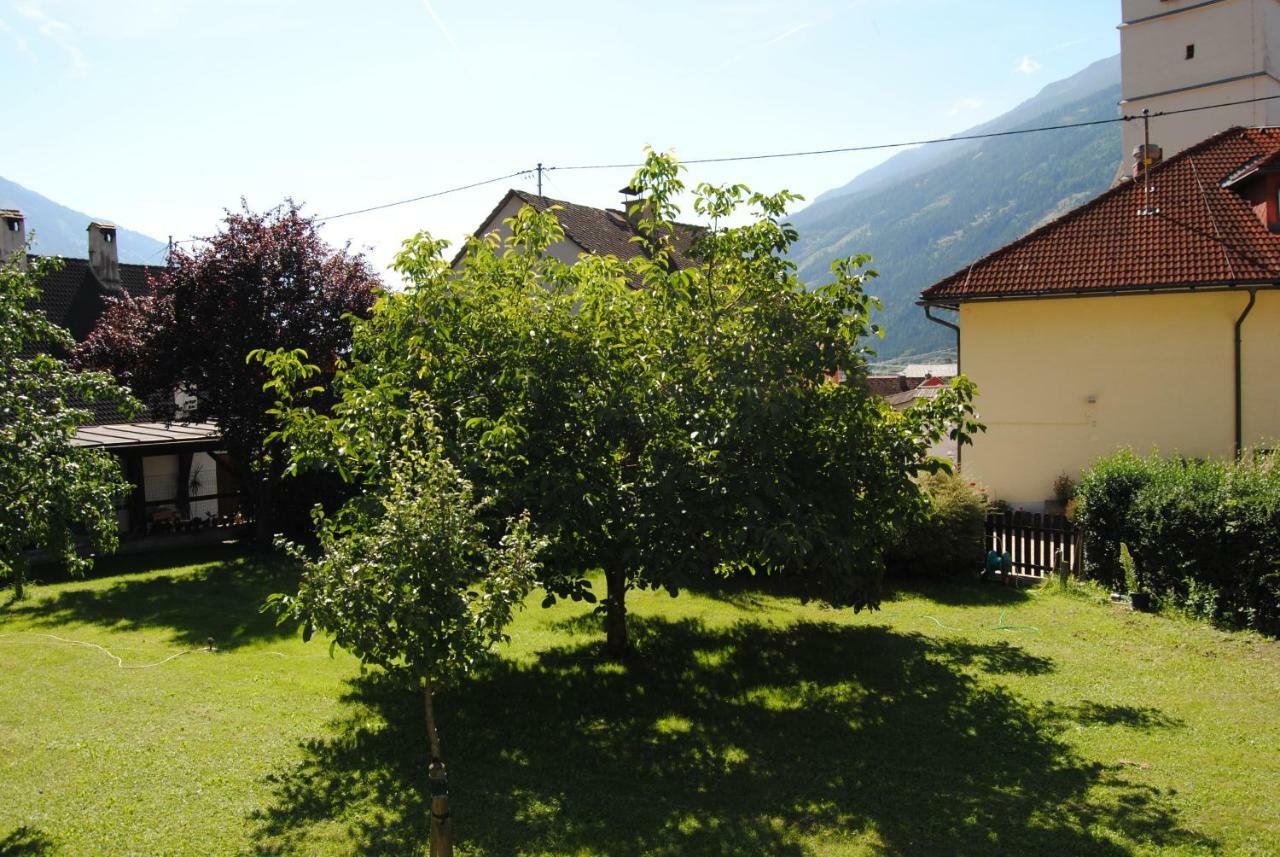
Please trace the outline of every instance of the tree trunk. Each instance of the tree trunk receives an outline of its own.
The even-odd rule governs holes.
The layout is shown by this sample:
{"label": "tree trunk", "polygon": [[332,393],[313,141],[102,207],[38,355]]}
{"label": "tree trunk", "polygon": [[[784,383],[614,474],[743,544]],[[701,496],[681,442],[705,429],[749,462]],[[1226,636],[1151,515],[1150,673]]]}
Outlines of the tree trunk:
{"label": "tree trunk", "polygon": [[629,658],[633,653],[626,622],[626,612],[625,597],[628,586],[625,571],[620,568],[607,568],[605,572],[607,589],[605,602],[606,612],[606,652],[612,659],[621,660]]}
{"label": "tree trunk", "polygon": [[447,772],[442,756],[438,731],[435,720],[433,700],[434,690],[430,680],[423,682],[423,692],[427,731],[431,757],[428,767],[431,817],[429,838],[430,848],[430,857],[453,857],[453,832],[450,814],[447,784]]}
{"label": "tree trunk", "polygon": [[26,561],[20,554],[12,564],[14,580],[14,600],[19,601],[23,600],[25,595]]}
{"label": "tree trunk", "polygon": [[269,475],[256,480],[256,489],[254,499],[255,529],[256,541],[259,550],[267,551],[272,549],[274,540],[273,524],[274,478]]}

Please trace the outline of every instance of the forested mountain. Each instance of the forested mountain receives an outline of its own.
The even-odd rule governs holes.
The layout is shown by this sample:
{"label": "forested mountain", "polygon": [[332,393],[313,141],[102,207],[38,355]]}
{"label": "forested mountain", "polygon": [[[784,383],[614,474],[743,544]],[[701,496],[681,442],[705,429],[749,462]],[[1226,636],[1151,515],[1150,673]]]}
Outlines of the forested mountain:
{"label": "forested mountain", "polygon": [[[53,255],[71,258],[85,258],[87,254],[87,227],[90,221],[111,219],[94,217],[68,208],[20,185],[0,177],[0,209],[17,209],[23,212],[28,236],[33,238],[33,252],[44,255]],[[163,264],[165,243],[143,234],[122,228],[117,223],[118,253],[120,262]]]}
{"label": "forested mountain", "polygon": [[[841,187],[823,194],[791,219],[801,235],[791,254],[803,280],[815,285],[826,281],[832,259],[862,252],[870,253],[881,276],[870,288],[885,304],[878,320],[888,333],[877,349],[882,360],[954,346],[953,334],[927,320],[915,302],[923,288],[1106,190],[1115,177],[1121,161],[1121,129],[1118,123],[976,141],[937,144],[903,152]],[[1073,77],[1053,84],[1009,113],[961,135],[1080,122],[1117,117],[1120,94],[1119,57],[1096,63]]]}

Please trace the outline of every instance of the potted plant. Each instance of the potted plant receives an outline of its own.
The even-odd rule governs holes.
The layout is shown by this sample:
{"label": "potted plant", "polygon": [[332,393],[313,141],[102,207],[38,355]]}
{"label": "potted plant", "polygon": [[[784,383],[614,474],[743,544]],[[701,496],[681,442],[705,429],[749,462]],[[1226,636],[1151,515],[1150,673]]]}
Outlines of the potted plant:
{"label": "potted plant", "polygon": [[1140,612],[1149,612],[1152,608],[1152,595],[1142,587],[1141,574],[1127,544],[1122,543],[1120,547],[1120,563],[1124,574],[1126,587],[1132,610]]}
{"label": "potted plant", "polygon": [[1053,485],[1054,501],[1045,505],[1051,513],[1066,515],[1075,497],[1077,488],[1075,482],[1069,474],[1064,471],[1055,478]]}

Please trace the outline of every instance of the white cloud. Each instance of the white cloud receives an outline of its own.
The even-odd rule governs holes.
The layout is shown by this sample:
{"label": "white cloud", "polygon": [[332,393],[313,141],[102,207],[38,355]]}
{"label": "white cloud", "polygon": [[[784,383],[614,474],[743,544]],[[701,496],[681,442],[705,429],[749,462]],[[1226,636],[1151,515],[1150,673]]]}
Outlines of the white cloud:
{"label": "white cloud", "polygon": [[984,99],[973,97],[967,97],[959,100],[954,103],[949,111],[949,115],[956,116],[962,113],[980,109],[986,105]]}
{"label": "white cloud", "polygon": [[[76,42],[72,29],[68,24],[50,15],[34,0],[14,3],[13,8],[23,17],[31,22],[39,33],[53,43],[65,53],[69,61],[69,71],[77,76],[87,72],[89,65],[83,53]],[[20,48],[25,46],[25,41],[19,40]]]}
{"label": "white cloud", "polygon": [[429,15],[448,43],[455,52],[460,52],[457,44],[443,21],[436,11],[430,0],[421,0],[422,3]]}
{"label": "white cloud", "polygon": [[[814,26],[809,21],[801,23],[793,24],[764,41],[758,44],[762,47],[768,47],[784,41]],[[753,55],[756,48],[749,50],[742,50],[732,55],[717,66],[716,73],[722,73]]]}
{"label": "white cloud", "polygon": [[813,26],[808,23],[801,23],[792,26],[785,30],[774,36],[764,43],[766,46],[775,44],[783,41]]}
{"label": "white cloud", "polygon": [[1092,37],[1076,39],[1054,45],[1046,51],[1051,53],[1061,51],[1097,40],[1098,36],[1090,36]]}
{"label": "white cloud", "polygon": [[1042,68],[1041,64],[1029,55],[1023,57],[1014,70],[1018,73],[1030,75],[1039,72]]}

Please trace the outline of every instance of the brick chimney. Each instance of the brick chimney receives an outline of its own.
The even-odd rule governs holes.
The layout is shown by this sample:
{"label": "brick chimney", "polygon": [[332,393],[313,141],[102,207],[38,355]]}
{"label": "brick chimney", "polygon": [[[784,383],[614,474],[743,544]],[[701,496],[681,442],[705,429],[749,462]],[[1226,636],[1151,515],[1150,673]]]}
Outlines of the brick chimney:
{"label": "brick chimney", "polygon": [[639,221],[643,218],[652,217],[652,208],[641,195],[641,191],[631,186],[626,186],[619,191],[623,196],[623,211],[628,222],[634,230],[639,231]]}
{"label": "brick chimney", "polygon": [[1144,171],[1161,163],[1163,159],[1163,149],[1157,144],[1139,144],[1133,151],[1133,170],[1132,174],[1135,179],[1142,175]]}
{"label": "brick chimney", "polygon": [[15,253],[19,258],[18,264],[24,267],[26,263],[26,241],[24,216],[20,211],[9,209],[0,209],[0,265],[8,261]]}
{"label": "brick chimney", "polygon": [[110,291],[118,291],[122,289],[119,270],[116,227],[110,223],[92,222],[88,227],[88,252],[90,268],[95,276],[104,288]]}

